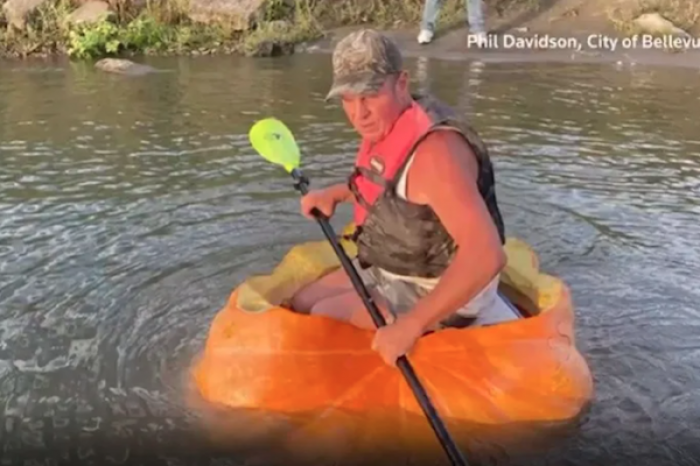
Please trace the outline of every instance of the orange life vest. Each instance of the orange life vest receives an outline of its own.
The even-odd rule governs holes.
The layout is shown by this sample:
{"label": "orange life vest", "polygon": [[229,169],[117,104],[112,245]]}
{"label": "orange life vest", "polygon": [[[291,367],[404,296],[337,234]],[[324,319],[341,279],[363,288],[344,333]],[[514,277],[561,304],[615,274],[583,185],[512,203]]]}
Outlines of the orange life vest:
{"label": "orange life vest", "polygon": [[366,217],[369,206],[373,204],[383,192],[387,182],[393,180],[399,170],[403,167],[415,144],[436,122],[416,103],[414,102],[405,110],[395,123],[389,134],[380,142],[373,144],[365,140],[361,142],[355,165],[356,170],[353,178],[360,196],[354,203],[354,221],[357,226],[361,226]]}
{"label": "orange life vest", "polygon": [[378,143],[361,142],[354,169],[348,181],[348,186],[354,196],[354,218],[357,228],[352,236],[357,246],[357,257],[363,268],[372,265],[399,275],[426,277],[430,278],[439,276],[450,263],[457,248],[456,243],[430,206],[411,202],[398,196],[396,192],[397,184],[410,156],[428,135],[436,131],[453,131],[461,135],[472,149],[478,160],[479,168],[477,183],[479,191],[499,232],[501,242],[505,241],[504,225],[497,203],[493,170],[486,146],[476,133],[466,122],[460,121],[451,109],[430,96],[415,96],[412,104],[398,118],[389,134]]}

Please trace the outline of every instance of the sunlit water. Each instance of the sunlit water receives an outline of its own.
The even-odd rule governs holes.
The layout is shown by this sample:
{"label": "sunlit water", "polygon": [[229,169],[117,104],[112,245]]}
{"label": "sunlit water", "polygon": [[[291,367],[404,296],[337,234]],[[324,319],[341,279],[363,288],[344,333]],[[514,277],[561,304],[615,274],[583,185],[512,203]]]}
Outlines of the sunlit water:
{"label": "sunlit water", "polygon": [[[192,440],[197,430],[196,414],[185,407],[181,387],[189,365],[201,349],[211,320],[236,284],[250,274],[268,271],[294,243],[322,236],[317,226],[298,215],[298,198],[285,174],[262,161],[248,145],[247,132],[255,118],[274,115],[289,124],[305,153],[304,164],[314,187],[341,180],[350,167],[357,140],[338,107],[322,100],[330,83],[328,56],[312,55],[259,61],[224,58],[156,60],[153,64],[171,71],[135,79],[106,75],[83,65],[3,64],[0,76],[0,370],[2,464],[24,464],[22,459],[63,458],[72,464],[153,463],[155,455],[166,464],[214,464],[214,454]],[[430,89],[469,116],[490,147],[497,171],[498,195],[510,234],[526,239],[539,251],[544,269],[565,279],[572,289],[578,314],[577,341],[595,376],[596,399],[578,434],[537,464],[698,464],[700,449],[700,410],[698,274],[700,270],[700,136],[696,126],[700,95],[695,71],[584,66],[461,63],[420,60],[408,63],[416,86]],[[346,208],[335,225],[350,218]]]}

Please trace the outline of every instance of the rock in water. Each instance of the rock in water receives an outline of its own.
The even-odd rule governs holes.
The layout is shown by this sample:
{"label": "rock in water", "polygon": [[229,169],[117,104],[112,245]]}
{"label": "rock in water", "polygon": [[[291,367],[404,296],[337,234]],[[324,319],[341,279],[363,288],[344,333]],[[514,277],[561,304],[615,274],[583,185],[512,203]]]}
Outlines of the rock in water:
{"label": "rock in water", "polygon": [[260,40],[246,46],[244,50],[245,55],[251,57],[272,57],[290,55],[295,52],[295,44],[291,41],[275,39],[268,39],[264,40]]}
{"label": "rock in water", "polygon": [[257,30],[250,35],[244,46],[244,53],[246,56],[263,57],[268,57],[293,54],[295,50],[295,43],[289,39],[288,34],[292,27],[290,22],[283,20],[276,20],[265,24],[263,28]]}
{"label": "rock in water", "polygon": [[188,16],[194,21],[204,23],[213,23],[219,21],[225,21],[231,24],[234,30],[244,31],[249,29],[254,25],[266,6],[267,0],[190,0]]}
{"label": "rock in water", "polygon": [[95,67],[103,71],[132,76],[138,76],[156,72],[159,71],[150,66],[135,63],[129,60],[123,59],[106,58],[98,61],[95,65]]}

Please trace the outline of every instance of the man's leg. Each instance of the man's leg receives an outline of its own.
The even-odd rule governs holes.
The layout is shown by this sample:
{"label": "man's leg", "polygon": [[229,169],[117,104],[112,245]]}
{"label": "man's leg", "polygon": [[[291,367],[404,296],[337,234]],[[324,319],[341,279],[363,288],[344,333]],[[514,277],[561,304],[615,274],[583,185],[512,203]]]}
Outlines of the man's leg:
{"label": "man's leg", "polygon": [[468,44],[474,43],[478,46],[482,46],[485,42],[486,38],[486,32],[483,9],[483,0],[465,0],[465,5],[467,12],[467,19],[469,26],[469,36],[475,37],[470,42],[468,38]]}
{"label": "man's leg", "polygon": [[[363,329],[376,329],[374,323],[369,313],[357,292],[353,289],[344,293],[331,296],[316,303],[311,310],[311,315],[322,315],[346,322]],[[388,310],[387,302],[375,291],[371,288],[370,293],[381,314],[383,315],[387,323],[393,322],[394,318],[393,314]]]}
{"label": "man's leg", "polygon": [[334,296],[340,296],[354,290],[348,276],[345,272],[343,268],[339,268],[304,287],[293,296],[290,304],[294,311],[301,313],[309,313],[316,304]]}
{"label": "man's leg", "polygon": [[483,8],[483,0],[465,0],[465,5],[467,12],[467,19],[469,26],[469,32],[474,34],[485,32],[485,28]]}
{"label": "man's leg", "polygon": [[435,26],[441,5],[442,0],[425,0],[421,25],[421,29],[417,39],[420,44],[426,44],[431,42],[435,31]]}

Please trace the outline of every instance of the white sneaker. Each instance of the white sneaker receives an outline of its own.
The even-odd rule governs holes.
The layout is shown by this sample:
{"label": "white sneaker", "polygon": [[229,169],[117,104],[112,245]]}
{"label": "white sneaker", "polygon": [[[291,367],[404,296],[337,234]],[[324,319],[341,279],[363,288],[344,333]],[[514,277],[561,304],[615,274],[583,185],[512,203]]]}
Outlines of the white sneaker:
{"label": "white sneaker", "polygon": [[426,29],[422,29],[424,30],[421,30],[417,38],[418,43],[421,44],[426,44],[431,42],[433,38],[434,34],[433,31]]}

